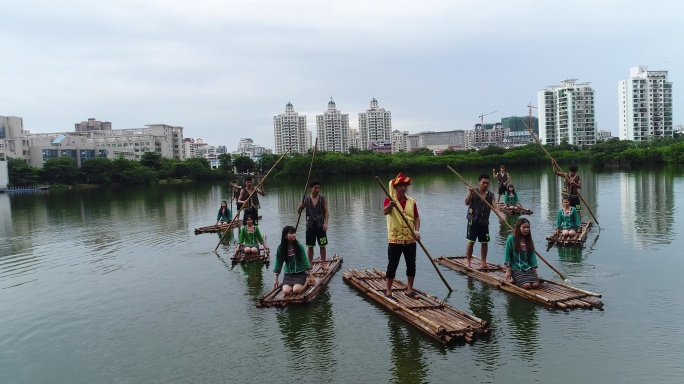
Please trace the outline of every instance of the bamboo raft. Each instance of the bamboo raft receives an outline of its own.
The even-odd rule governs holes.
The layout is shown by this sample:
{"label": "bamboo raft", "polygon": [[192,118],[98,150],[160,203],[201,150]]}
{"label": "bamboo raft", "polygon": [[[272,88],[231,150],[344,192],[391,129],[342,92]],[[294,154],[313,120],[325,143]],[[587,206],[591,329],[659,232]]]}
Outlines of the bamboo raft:
{"label": "bamboo raft", "polygon": [[236,255],[235,253],[231,258],[233,266],[239,263],[244,264],[250,262],[259,262],[269,266],[270,262],[270,248],[267,248],[265,240],[267,239],[264,235],[264,244],[259,245],[259,249],[257,254],[250,253],[248,257],[245,252],[241,248]]}
{"label": "bamboo raft", "polygon": [[195,235],[207,233],[215,233],[222,232],[230,228],[231,229],[237,228],[241,225],[241,221],[237,220],[229,227],[229,223],[223,224],[219,224],[208,226],[197,228],[194,231]]}
{"label": "bamboo raft", "polygon": [[504,203],[499,203],[499,207],[498,205],[500,211],[507,215],[529,215],[533,214],[533,211],[519,206],[510,207],[508,206]]}
{"label": "bamboo raft", "polygon": [[545,239],[548,241],[548,246],[551,247],[554,245],[563,246],[582,246],[586,240],[586,236],[590,229],[592,225],[592,220],[584,221],[574,237],[569,238],[565,239],[561,239],[561,231],[557,227],[554,231],[550,236]]}
{"label": "bamboo raft", "polygon": [[[450,269],[457,271],[474,278],[482,282],[492,285],[500,289],[553,308],[559,308],[565,310],[579,308],[587,309],[602,308],[604,303],[591,297],[602,297],[602,295],[580,289],[561,283],[540,278],[541,286],[537,289],[528,290],[521,288],[510,282],[504,281],[505,275],[505,270],[502,266],[489,263],[491,267],[484,270],[480,270],[466,267],[466,256],[450,257],[442,256],[434,260],[438,263]],[[472,257],[479,265],[479,259],[474,256]]]}
{"label": "bamboo raft", "polygon": [[331,279],[334,274],[340,269],[343,259],[339,254],[335,254],[332,259],[326,260],[328,268],[327,271],[323,271],[320,259],[314,259],[311,271],[316,279],[316,284],[307,288],[307,290],[299,294],[291,294],[286,296],[282,292],[282,284],[264,294],[257,305],[258,308],[269,307],[283,307],[289,305],[311,304]]}
{"label": "bamboo raft", "polygon": [[419,295],[415,298],[411,298],[405,295],[407,287],[405,283],[395,279],[392,288],[394,299],[385,298],[386,285],[385,273],[381,271],[361,271],[350,269],[342,274],[344,281],[359,290],[364,294],[409,323],[440,342],[446,344],[458,341],[472,343],[478,334],[486,334],[490,332],[486,321],[461,311],[447,304],[443,301],[414,288]]}

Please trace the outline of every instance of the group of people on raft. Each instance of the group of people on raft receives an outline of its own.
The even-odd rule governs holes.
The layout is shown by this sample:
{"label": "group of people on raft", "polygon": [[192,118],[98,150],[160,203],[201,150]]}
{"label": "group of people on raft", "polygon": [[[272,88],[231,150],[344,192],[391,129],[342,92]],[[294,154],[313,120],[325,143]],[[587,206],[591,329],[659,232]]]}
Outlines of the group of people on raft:
{"label": "group of people on raft", "polygon": [[[420,219],[416,202],[405,193],[412,180],[401,173],[389,183],[392,199],[386,198],[383,207],[383,211],[387,218],[388,240],[388,263],[386,275],[386,298],[393,299],[392,286],[396,272],[402,253],[406,264],[407,288],[405,294],[410,297],[417,297],[416,293],[413,289],[416,271],[416,257],[417,243],[420,239]],[[499,208],[500,197],[504,194],[504,203],[508,206],[519,206],[518,196],[510,180],[510,176],[502,165],[499,172],[494,175],[499,185],[497,205],[494,201],[494,194],[489,190],[490,176],[484,173],[479,176],[477,189],[470,186],[464,202],[467,207],[466,266],[471,269],[471,261],[475,242],[479,240],[481,257],[479,268],[485,270],[491,267],[487,262],[489,236],[489,217],[492,209],[500,219]],[[537,271],[538,263],[529,220],[520,217],[516,223],[513,233],[507,238],[504,253],[505,280],[525,289],[533,289],[541,286]],[[568,176],[561,172],[555,172],[564,179],[563,196],[563,207],[558,212],[557,227],[562,230],[562,236],[574,236],[580,227],[578,190],[581,186],[581,181],[577,171],[577,167],[572,165]]]}
{"label": "group of people on raft", "polygon": [[[309,184],[310,194],[303,197],[298,209],[298,213],[306,212],[306,249],[297,239],[295,226],[287,226],[283,228],[274,263],[274,288],[278,286],[280,272],[284,269],[282,290],[285,295],[302,293],[315,282],[311,269],[315,245],[319,244],[322,269],[327,270],[326,260],[327,232],[329,214],[326,199],[320,194],[321,182],[313,181]],[[388,240],[388,263],[386,271],[386,297],[393,299],[392,285],[403,253],[406,266],[407,286],[405,294],[413,298],[418,297],[413,288],[416,272],[417,241],[420,241],[420,218],[416,201],[406,194],[411,179],[401,173],[389,182],[391,198],[385,198],[382,211],[386,217]],[[481,245],[480,252],[481,256],[479,269],[492,268],[487,262],[489,236],[489,218],[492,208],[500,218],[499,209],[500,196],[504,195],[504,203],[508,206],[521,206],[515,188],[510,182],[510,177],[503,164],[494,176],[498,183],[498,203],[494,205],[494,194],[489,190],[490,178],[484,173],[479,176],[477,189],[470,186],[464,202],[467,206],[466,265],[470,269],[474,245],[477,240]],[[537,271],[538,264],[529,220],[520,217],[516,223],[514,231],[506,240],[504,255],[505,279],[525,289],[539,288],[540,283]],[[562,230],[562,236],[574,236],[580,227],[578,190],[581,186],[581,180],[577,172],[577,166],[572,165],[569,176],[561,172],[555,172],[564,179],[563,194],[563,206],[558,212],[556,226]],[[245,226],[241,228],[236,253],[242,248],[245,252],[258,252],[258,246],[265,243],[251,212],[244,215]],[[217,220],[228,217],[223,215],[227,209],[223,201]],[[241,204],[250,203],[244,199],[237,199]],[[263,190],[257,189],[257,193],[264,195]]]}

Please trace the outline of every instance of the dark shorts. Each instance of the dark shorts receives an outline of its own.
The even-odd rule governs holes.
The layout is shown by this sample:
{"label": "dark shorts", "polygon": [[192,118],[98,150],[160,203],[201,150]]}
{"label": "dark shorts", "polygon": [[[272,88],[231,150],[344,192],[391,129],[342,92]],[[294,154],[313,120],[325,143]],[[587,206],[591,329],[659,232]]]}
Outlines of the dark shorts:
{"label": "dark shorts", "polygon": [[570,195],[569,198],[569,202],[571,207],[575,207],[578,212],[578,214],[581,210],[581,204],[580,199],[578,196],[574,195]]}
{"label": "dark shorts", "polygon": [[507,191],[507,186],[503,185],[500,185],[498,189],[498,195],[504,195]]}
{"label": "dark shorts", "polygon": [[487,225],[471,221],[469,221],[467,227],[467,240],[474,243],[476,240],[482,243],[487,243],[490,241],[489,228],[488,223]]}
{"label": "dark shorts", "polygon": [[289,274],[284,274],[283,285],[288,285],[293,286],[297,284],[302,285],[306,283],[307,276],[306,272],[301,272],[297,273],[293,273]]}
{"label": "dark shorts", "polygon": [[320,247],[325,247],[328,243],[326,231],[322,230],[324,228],[315,227],[311,228],[307,228],[306,233],[306,246],[310,247],[314,247],[316,244],[317,240]]}
{"label": "dark shorts", "polygon": [[396,273],[401,257],[402,252],[404,255],[406,266],[406,276],[410,277],[414,277],[416,273],[416,255],[417,245],[416,243],[404,244],[398,244],[388,243],[388,264],[386,273],[386,277],[393,280],[396,276]]}

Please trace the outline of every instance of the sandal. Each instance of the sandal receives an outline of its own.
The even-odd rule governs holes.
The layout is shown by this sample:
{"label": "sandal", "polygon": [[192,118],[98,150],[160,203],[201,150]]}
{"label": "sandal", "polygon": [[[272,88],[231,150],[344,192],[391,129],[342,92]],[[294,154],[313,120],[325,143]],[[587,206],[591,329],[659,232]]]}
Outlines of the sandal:
{"label": "sandal", "polygon": [[411,298],[415,298],[414,299],[418,298],[418,293],[415,291],[411,291],[410,293],[406,293],[406,297],[407,296]]}
{"label": "sandal", "polygon": [[385,297],[389,299],[394,300],[393,294],[391,293],[389,294],[385,294]]}

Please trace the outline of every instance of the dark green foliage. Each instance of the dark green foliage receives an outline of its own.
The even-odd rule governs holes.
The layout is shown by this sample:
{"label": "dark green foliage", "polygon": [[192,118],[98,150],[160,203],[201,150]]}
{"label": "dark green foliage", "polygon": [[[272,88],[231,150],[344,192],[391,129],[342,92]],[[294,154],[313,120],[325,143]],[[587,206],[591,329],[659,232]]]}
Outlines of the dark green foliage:
{"label": "dark green foliage", "polygon": [[240,173],[254,172],[256,165],[254,161],[250,158],[246,156],[236,156],[233,161],[233,165],[234,165],[237,172]]}
{"label": "dark green foliage", "polygon": [[60,156],[62,157],[46,160],[43,166],[43,179],[46,183],[55,184],[61,184],[72,185],[77,183],[79,178],[79,169],[75,159],[67,156]]}
{"label": "dark green foliage", "polygon": [[91,184],[109,184],[112,180],[112,160],[105,158],[86,160],[79,169],[80,177],[80,182]]}
{"label": "dark green foliage", "polygon": [[8,158],[8,168],[9,186],[32,186],[40,183],[42,171],[40,169],[33,167],[21,159]]}
{"label": "dark green foliage", "polygon": [[141,165],[148,168],[153,170],[157,170],[161,169],[162,165],[163,159],[160,153],[156,152],[146,152],[141,156],[140,163]]}

